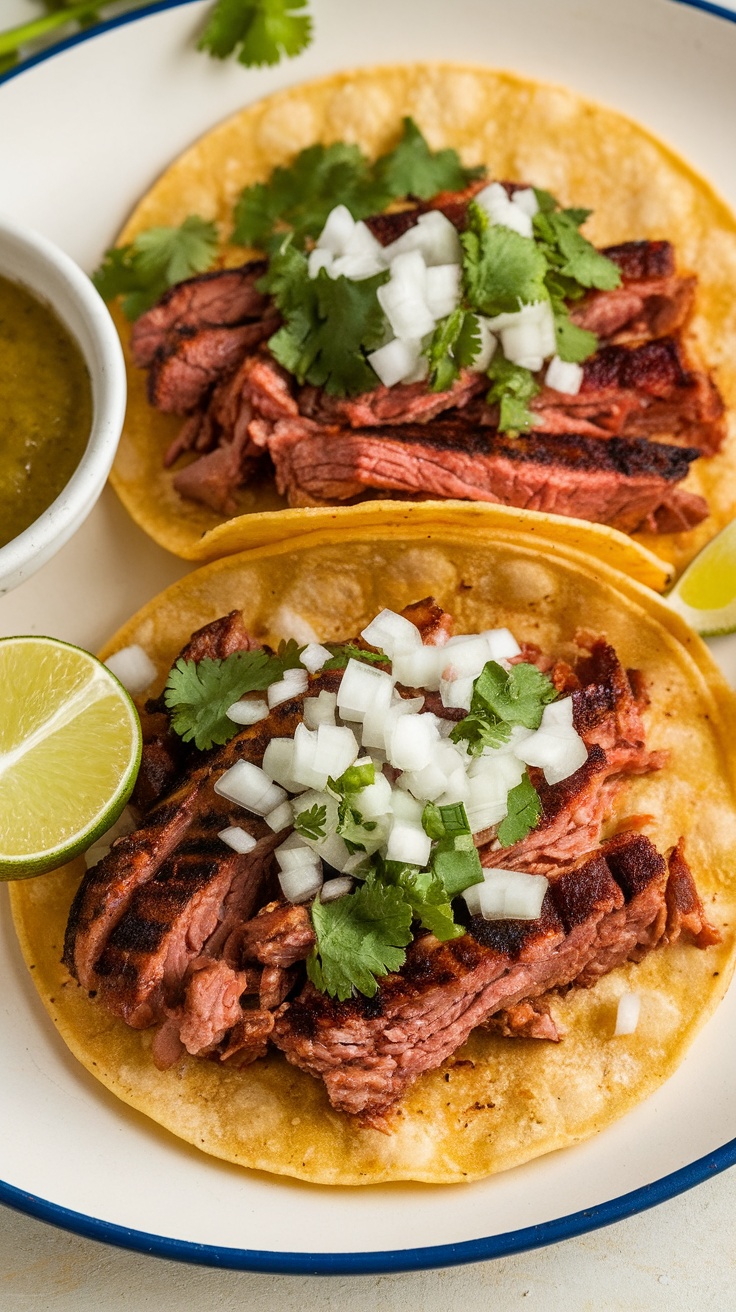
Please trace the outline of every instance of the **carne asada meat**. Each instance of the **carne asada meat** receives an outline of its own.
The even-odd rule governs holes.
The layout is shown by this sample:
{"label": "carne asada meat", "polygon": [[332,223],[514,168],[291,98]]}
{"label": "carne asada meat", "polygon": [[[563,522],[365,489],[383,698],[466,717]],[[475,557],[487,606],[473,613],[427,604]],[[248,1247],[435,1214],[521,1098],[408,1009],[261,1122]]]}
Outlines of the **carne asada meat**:
{"label": "carne asada meat", "polygon": [[341,430],[322,427],[302,419],[278,421],[269,442],[279,491],[288,497],[290,505],[317,505],[352,500],[369,488],[399,493],[500,503],[605,523],[630,533],[642,527],[654,532],[670,532],[692,527],[708,515],[705,499],[676,487],[699,452],[640,439],[627,441],[614,438],[604,442],[586,436],[533,434],[517,438],[448,418],[425,425],[405,425],[387,429]]}
{"label": "carne asada meat", "polygon": [[556,989],[574,984],[586,987],[645,947],[649,951],[661,941],[666,917],[668,879],[666,863],[646,837],[622,835],[549,885],[538,921],[489,921],[473,916],[466,936],[440,944],[430,933],[413,941],[401,972],[386,977],[376,998],[335,1002],[307,984],[297,999],[284,1005],[274,1027],[273,1040],[292,1063],[324,1081],[332,1105],[379,1129],[386,1129],[386,1117],[419,1074],[437,1067],[463,1044],[476,1026]]}

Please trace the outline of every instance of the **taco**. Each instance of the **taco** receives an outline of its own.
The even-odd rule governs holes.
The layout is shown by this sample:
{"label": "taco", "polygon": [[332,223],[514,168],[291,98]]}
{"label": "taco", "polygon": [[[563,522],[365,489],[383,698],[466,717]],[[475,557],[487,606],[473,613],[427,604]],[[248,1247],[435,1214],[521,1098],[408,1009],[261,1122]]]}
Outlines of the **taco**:
{"label": "taco", "polygon": [[[97,281],[106,296],[129,289],[125,304],[132,315],[159,298],[132,326],[116,311],[129,362],[129,409],[112,481],[130,513],[157,541],[189,559],[200,560],[332,524],[335,506],[349,508],[352,520],[395,513],[403,500],[418,501],[427,522],[451,522],[461,506],[499,503],[609,525],[681,567],[736,511],[736,451],[729,412],[736,390],[736,317],[728,276],[736,258],[735,219],[699,176],[641,127],[568,91],[492,70],[444,65],[413,65],[345,73],[290,89],[250,106],[210,132],[172,164],[135,209]],[[151,281],[150,268],[158,241],[168,277]],[[203,272],[162,290],[194,264]]]}
{"label": "taco", "polygon": [[139,699],[146,743],[134,824],[84,876],[77,866],[11,888],[18,937],[42,999],[68,1047],[97,1080],[178,1137],[230,1162],[323,1183],[354,1184],[403,1179],[453,1183],[487,1175],[591,1136],[631,1109],[669,1076],[729,984],[736,940],[736,783],[728,750],[734,730],[734,702],[702,643],[650,591],[565,545],[499,530],[484,544],[459,531],[433,537],[415,525],[399,539],[393,530],[308,536],[296,543],[227,557],[177,582],[130,621],[103,652],[121,674],[130,648],[143,647],[158,674]]}

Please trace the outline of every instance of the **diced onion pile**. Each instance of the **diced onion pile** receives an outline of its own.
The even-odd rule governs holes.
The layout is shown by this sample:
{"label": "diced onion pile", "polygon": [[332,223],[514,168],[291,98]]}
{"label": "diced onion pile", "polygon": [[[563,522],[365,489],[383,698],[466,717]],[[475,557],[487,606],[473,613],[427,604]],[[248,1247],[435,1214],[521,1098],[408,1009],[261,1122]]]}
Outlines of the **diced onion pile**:
{"label": "diced onion pile", "polygon": [[[353,887],[352,876],[372,854],[421,868],[429,866],[431,841],[421,822],[426,802],[442,807],[463,802],[473,836],[488,833],[507,816],[509,792],[521,782],[527,763],[539,766],[551,784],[570,776],[587,758],[586,747],[574,728],[570,696],[546,705],[538,730],[514,727],[507,742],[471,756],[464,741],[454,743],[448,736],[453,723],[425,709],[426,693],[438,693],[443,707],[469,709],[475,681],[490,660],[508,669],[510,660],[520,655],[520,647],[508,628],[452,637],[442,645],[424,645],[418,628],[403,616],[385,609],[362,631],[363,640],[387,654],[391,670],[350,658],[335,694],[324,689],[303,699],[304,715],[293,736],[273,738],[267,746],[261,767],[241,759],[218,778],[214,790],[250,813],[264,818],[274,832],[290,830],[298,816],[320,814],[322,833],[311,835],[303,822],[275,850],[282,892],[292,903],[306,901],[322,890],[324,900],[341,897]],[[537,918],[547,885],[545,878],[511,871],[486,870],[484,883],[466,890],[464,896],[470,912],[492,918]],[[373,780],[350,795],[361,818],[360,841],[364,851],[352,852],[337,830],[339,800],[330,784],[352,767],[365,768]],[[268,690],[268,705],[278,705],[285,693],[308,684],[307,670],[297,668]],[[301,655],[310,673],[315,673],[331,655],[327,649],[311,642]],[[220,837],[236,851],[248,851],[249,835],[237,826],[222,831]],[[230,712],[249,706],[260,716],[264,702],[242,700]],[[395,684],[419,690],[416,697],[401,697]]]}
{"label": "diced onion pile", "polygon": [[[459,306],[462,294],[462,249],[456,228],[439,209],[420,215],[417,222],[391,244],[383,247],[363,221],[355,221],[345,205],[337,205],[330,213],[307,263],[312,279],[324,269],[330,277],[360,281],[388,271],[389,279],[376,292],[387,323],[387,341],[366,357],[384,386],[421,381],[429,374],[425,347],[436,326]],[[550,301],[521,304],[518,310],[489,318],[477,314],[481,340],[480,347],[470,366],[473,371],[486,372],[499,342],[508,361],[537,373],[549,361],[544,382],[556,391],[572,395],[578,393],[583,377],[580,365],[562,361],[557,355],[555,326]],[[493,224],[508,228],[528,240],[533,240],[532,218],[539,207],[532,187],[516,191],[510,198],[501,183],[491,183],[473,198]]]}

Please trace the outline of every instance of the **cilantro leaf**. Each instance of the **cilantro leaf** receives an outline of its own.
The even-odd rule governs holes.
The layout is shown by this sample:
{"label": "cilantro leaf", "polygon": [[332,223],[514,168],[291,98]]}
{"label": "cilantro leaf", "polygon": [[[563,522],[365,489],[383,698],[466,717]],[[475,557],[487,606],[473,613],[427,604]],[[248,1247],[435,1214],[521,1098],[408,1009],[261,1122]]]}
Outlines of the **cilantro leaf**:
{"label": "cilantro leaf", "polygon": [[468,168],[463,166],[456,151],[450,148],[433,153],[417,125],[411,117],[404,117],[402,121],[403,135],[396,148],[376,161],[375,172],[377,180],[383,183],[390,197],[414,197],[428,199],[445,190],[455,191],[464,188],[473,179],[484,176],[484,167]]}
{"label": "cilantro leaf", "polygon": [[521,662],[512,666],[508,672],[495,661],[488,661],[474,684],[471,709],[477,709],[481,706],[509,725],[519,725],[531,729],[537,729],[541,722],[544,706],[556,698],[557,692],[549,677],[532,664]]}
{"label": "cilantro leaf", "polygon": [[509,792],[507,802],[508,808],[507,815],[498,826],[497,837],[502,847],[509,847],[524,838],[539,823],[542,813],[541,801],[526,771],[521,782]]}
{"label": "cilantro leaf", "polygon": [[301,654],[305,646],[300,646],[294,638],[279,641],[276,655],[279,663],[282,674],[285,670],[301,668]]}
{"label": "cilantro leaf", "polygon": [[468,213],[469,228],[460,236],[464,251],[463,274],[466,293],[472,308],[487,316],[517,311],[521,305],[550,299],[544,281],[548,266],[544,254],[537,243],[506,227],[490,224],[484,212],[476,203],[471,202]]}
{"label": "cilantro leaf", "polygon": [[108,250],[101,265],[91,279],[100,294],[106,302],[123,295],[122,309],[127,318],[133,320],[155,304],[169,287],[195,274],[210,269],[216,255],[218,239],[216,225],[197,216],[190,216],[178,227],[154,227],[139,233],[132,243]]}
{"label": "cilantro leaf", "polygon": [[459,307],[437,324],[426,351],[430,368],[430,384],[433,391],[447,391],[460,374],[460,368],[469,366],[478,354],[481,347],[480,329],[477,316]]}
{"label": "cilantro leaf", "polygon": [[504,357],[501,351],[497,349],[487,372],[492,384],[486,398],[489,404],[499,404],[499,420],[498,427],[500,432],[526,432],[532,427],[534,419],[533,412],[528,408],[528,403],[540,390],[540,386],[529,369],[513,364]]}
{"label": "cilantro leaf", "polygon": [[413,916],[421,925],[442,942],[462,936],[465,930],[455,922],[450,900],[442,880],[432,870],[421,870],[416,866],[395,862],[385,862],[381,869],[381,876],[384,881],[401,889],[411,908]]}
{"label": "cilantro leaf", "polygon": [[567,309],[556,309],[554,313],[557,353],[561,360],[568,362],[580,363],[587,359],[597,350],[598,339],[596,334],[573,323]]}
{"label": "cilantro leaf", "polygon": [[318,237],[330,212],[337,202],[344,203],[355,217],[383,208],[390,198],[379,192],[371,192],[370,164],[357,145],[337,142],[327,146],[319,144],[303,149],[288,167],[277,167],[267,183],[259,183],[245,189],[236,203],[233,239],[240,244],[269,248],[275,231],[292,229],[294,247],[302,248],[306,237]]}
{"label": "cilantro leaf", "polygon": [[359,791],[366,787],[371,786],[375,781],[375,766],[373,760],[371,759],[350,766],[337,780],[329,779],[328,786],[336,793],[342,795]]}
{"label": "cilantro leaf", "polygon": [[536,729],[541,722],[544,705],[554,700],[557,694],[551,680],[534,666],[525,662],[515,665],[507,672],[497,662],[489,661],[474,683],[470,713],[453,727],[450,736],[454,742],[466,741],[469,754],[479,757],[486,748],[496,748],[509,739],[513,724]]}
{"label": "cilantro leaf", "polygon": [[464,804],[461,802],[439,806],[432,802],[427,802],[422,813],[422,825],[428,836],[433,839],[440,839],[470,833],[470,827]]}
{"label": "cilantro leaf", "polygon": [[237,49],[239,62],[247,66],[276,65],[283,55],[292,59],[309,45],[312,35],[312,24],[310,16],[297,12],[306,8],[307,0],[218,0],[197,45],[199,49],[208,51],[213,57],[224,59]]}
{"label": "cilantro leaf", "polygon": [[285,320],[283,327],[269,340],[269,348],[276,359],[301,382],[323,387],[329,395],[352,395],[369,390],[375,385],[375,375],[363,353],[380,346],[385,334],[384,314],[376,296],[377,289],[389,276],[388,271],[360,281],[353,281],[345,277],[334,279],[323,268],[313,280],[309,275],[307,258],[287,241],[272,258],[269,270],[258,285],[271,293]]}
{"label": "cilantro leaf", "polygon": [[467,888],[481,881],[483,877],[480,859],[471,834],[467,833],[441,839],[433,855],[432,868],[434,872],[441,881],[450,901]]}
{"label": "cilantro leaf", "polygon": [[294,828],[301,836],[309,838],[315,841],[326,836],[327,811],[326,806],[315,804],[309,809],[299,813],[294,820]]}
{"label": "cilantro leaf", "polygon": [[370,664],[389,664],[389,657],[382,651],[367,650],[349,642],[341,644],[329,643],[325,644],[332,655],[323,667],[323,671],[334,669],[345,669],[350,659],[355,659]]}
{"label": "cilantro leaf", "polygon": [[374,831],[377,826],[376,821],[365,820],[355,804],[356,794],[375,782],[375,767],[372,759],[350,767],[336,780],[330,777],[327,782],[327,787],[339,798],[336,832],[342,837],[351,853],[366,850],[365,843],[366,835]]}
{"label": "cilantro leaf", "polygon": [[197,662],[180,658],[170,672],[164,692],[164,701],[170,711],[172,728],[186,741],[193,741],[198,749],[207,750],[216,744],[223,745],[241,729],[226,716],[228,708],[247,692],[265,689],[282,677],[284,668],[279,658],[259,649],[250,651],[238,652],[222,660],[207,657]]}
{"label": "cilantro leaf", "polygon": [[412,911],[400,888],[387,886],[374,878],[370,878],[353,893],[331,902],[314,901],[310,910],[317,943],[307,961],[307,974],[316,988],[341,1001],[348,999],[355,988],[367,997],[373,997],[377,990],[377,977],[400,969],[407,957],[404,949],[411,940]]}
{"label": "cilantro leaf", "polygon": [[609,290],[620,286],[621,274],[616,264],[598,251],[579,231],[580,224],[588,217],[590,211],[569,209],[540,211],[533,218],[534,233],[541,243],[547,262],[557,268],[563,276],[574,279],[581,287]]}

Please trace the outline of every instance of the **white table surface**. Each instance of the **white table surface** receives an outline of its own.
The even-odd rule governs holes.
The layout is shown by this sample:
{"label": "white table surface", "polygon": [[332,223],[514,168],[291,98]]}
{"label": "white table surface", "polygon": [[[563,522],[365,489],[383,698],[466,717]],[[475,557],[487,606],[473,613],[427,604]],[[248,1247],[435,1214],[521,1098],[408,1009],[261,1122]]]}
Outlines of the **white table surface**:
{"label": "white table surface", "polygon": [[[438,1271],[389,1276],[314,1278],[264,1275],[208,1269],[151,1258],[86,1240],[0,1207],[0,1312],[144,1312],[147,1308],[162,1312],[272,1312],[409,1312],[481,1312],[514,1309],[531,1312],[695,1312],[711,1307],[723,1312],[736,1311],[736,1172],[731,1170],[652,1210],[574,1240],[495,1261]],[[39,12],[30,0],[0,0],[0,24],[3,28]],[[736,0],[721,0],[722,6],[736,9]],[[2,1126],[0,1133],[12,1133],[12,1126]]]}

